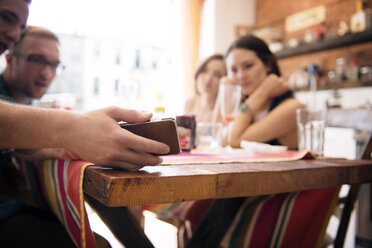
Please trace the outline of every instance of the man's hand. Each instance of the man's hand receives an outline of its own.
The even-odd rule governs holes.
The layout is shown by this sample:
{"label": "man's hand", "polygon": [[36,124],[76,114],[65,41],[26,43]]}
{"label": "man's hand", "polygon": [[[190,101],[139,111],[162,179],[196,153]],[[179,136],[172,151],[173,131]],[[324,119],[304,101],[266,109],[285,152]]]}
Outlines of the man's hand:
{"label": "man's hand", "polygon": [[130,170],[137,170],[147,165],[156,165],[162,162],[161,158],[150,154],[152,153],[163,154],[168,153],[170,148],[165,144],[152,140],[141,137],[121,128],[118,124],[118,121],[135,122],[144,122],[151,119],[152,114],[148,113],[145,114],[134,110],[130,110],[117,107],[109,107],[103,109],[90,112],[83,115],[78,115],[74,122],[70,123],[66,123],[66,131],[70,134],[60,138],[64,140],[64,146],[67,150],[72,151],[83,159],[101,166],[115,167]]}

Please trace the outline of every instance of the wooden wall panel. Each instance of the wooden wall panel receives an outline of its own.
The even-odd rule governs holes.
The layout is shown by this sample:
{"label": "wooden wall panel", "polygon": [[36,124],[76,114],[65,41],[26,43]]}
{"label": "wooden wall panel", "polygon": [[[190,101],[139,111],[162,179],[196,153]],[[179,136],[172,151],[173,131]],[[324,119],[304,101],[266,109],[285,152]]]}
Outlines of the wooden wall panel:
{"label": "wooden wall panel", "polygon": [[[257,0],[257,17],[256,24],[257,28],[262,28],[267,26],[280,28],[284,29],[285,18],[290,15],[315,7],[323,4],[326,8],[326,24],[327,30],[326,37],[334,37],[337,33],[338,25],[340,21],[346,21],[350,20],[350,16],[356,11],[356,0],[278,0]],[[289,40],[291,38],[295,38],[302,39],[306,30],[301,30],[296,32],[288,34],[285,34],[285,40]]]}
{"label": "wooden wall panel", "polygon": [[[256,28],[271,27],[275,27],[284,30],[285,17],[321,5],[326,7],[326,23],[327,30],[325,38],[333,38],[337,36],[337,31],[340,21],[349,21],[351,16],[356,10],[356,0],[257,0]],[[307,67],[308,64],[315,63],[319,65],[323,71],[334,70],[336,57],[344,57],[350,60],[357,59],[361,66],[372,65],[372,42],[366,43],[323,51],[286,58],[280,59],[279,64],[283,75],[288,76],[294,71],[301,67]],[[285,42],[292,38],[296,38],[302,40],[306,30],[301,30],[289,34],[285,34]],[[366,0],[367,6],[372,6],[372,0]]]}
{"label": "wooden wall panel", "polygon": [[341,48],[307,54],[305,54],[293,57],[280,59],[279,62],[279,66],[283,75],[288,79],[291,73],[299,68],[303,67],[307,67],[309,63],[314,63],[318,65],[324,71],[335,70],[335,61],[338,57],[342,56],[349,60],[356,59],[360,64],[360,66],[372,65],[372,42],[351,46]]}

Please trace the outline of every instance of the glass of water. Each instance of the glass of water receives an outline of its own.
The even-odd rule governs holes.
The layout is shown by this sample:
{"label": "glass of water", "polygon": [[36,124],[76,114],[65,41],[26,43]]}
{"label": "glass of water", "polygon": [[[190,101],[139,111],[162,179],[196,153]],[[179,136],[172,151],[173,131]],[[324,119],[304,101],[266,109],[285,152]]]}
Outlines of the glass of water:
{"label": "glass of water", "polygon": [[218,152],[221,146],[222,124],[222,123],[197,123],[196,134],[196,147],[198,151],[211,153]]}
{"label": "glass of water", "polygon": [[314,155],[319,156],[324,156],[324,132],[326,125],[326,110],[309,110],[304,108],[296,109],[297,124],[298,142],[298,150],[306,150],[311,151]]}

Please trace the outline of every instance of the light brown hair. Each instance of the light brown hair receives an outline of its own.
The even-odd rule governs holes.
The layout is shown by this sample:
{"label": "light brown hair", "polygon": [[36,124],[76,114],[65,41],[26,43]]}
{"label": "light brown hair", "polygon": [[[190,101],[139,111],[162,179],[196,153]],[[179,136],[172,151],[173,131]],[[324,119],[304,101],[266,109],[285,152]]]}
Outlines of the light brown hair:
{"label": "light brown hair", "polygon": [[48,29],[42,27],[32,26],[28,26],[22,33],[19,41],[15,43],[11,49],[11,52],[17,52],[19,51],[23,41],[27,36],[35,36],[37,37],[51,39],[59,43],[59,39],[56,34],[55,34],[51,31]]}
{"label": "light brown hair", "polygon": [[[197,78],[199,75],[201,73],[205,71],[207,66],[210,61],[215,60],[220,60],[224,63],[225,63],[224,58],[225,57],[221,54],[214,54],[201,61],[198,65],[197,67],[194,75],[195,83],[196,85]],[[195,90],[198,95],[199,93],[199,91],[198,93],[197,88],[195,84]],[[225,73],[226,75],[226,71],[225,69]]]}

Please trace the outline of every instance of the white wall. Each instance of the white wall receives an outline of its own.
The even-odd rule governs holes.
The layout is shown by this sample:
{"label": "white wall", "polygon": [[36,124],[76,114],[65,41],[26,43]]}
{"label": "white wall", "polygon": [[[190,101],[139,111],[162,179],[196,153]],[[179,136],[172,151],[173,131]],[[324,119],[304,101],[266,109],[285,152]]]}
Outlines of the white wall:
{"label": "white wall", "polygon": [[215,47],[217,52],[226,52],[226,50],[235,38],[235,31],[234,29],[236,25],[248,25],[252,26],[255,24],[256,4],[256,0],[216,0],[216,27],[215,38],[216,42]]}
{"label": "white wall", "polygon": [[224,53],[235,38],[235,27],[238,25],[244,25],[253,26],[255,23],[256,0],[206,0],[205,2],[203,15],[201,40],[200,57],[203,58],[216,52],[220,53]]}
{"label": "white wall", "polygon": [[[364,87],[360,88],[347,88],[338,90],[341,96],[341,104],[343,108],[347,108],[370,107],[372,104],[372,87]],[[332,92],[331,90],[324,90],[322,91],[318,91],[316,95],[316,101],[319,106],[325,106],[327,99],[331,96]],[[309,92],[297,92],[295,95],[298,100],[305,104],[306,104],[309,98]]]}

